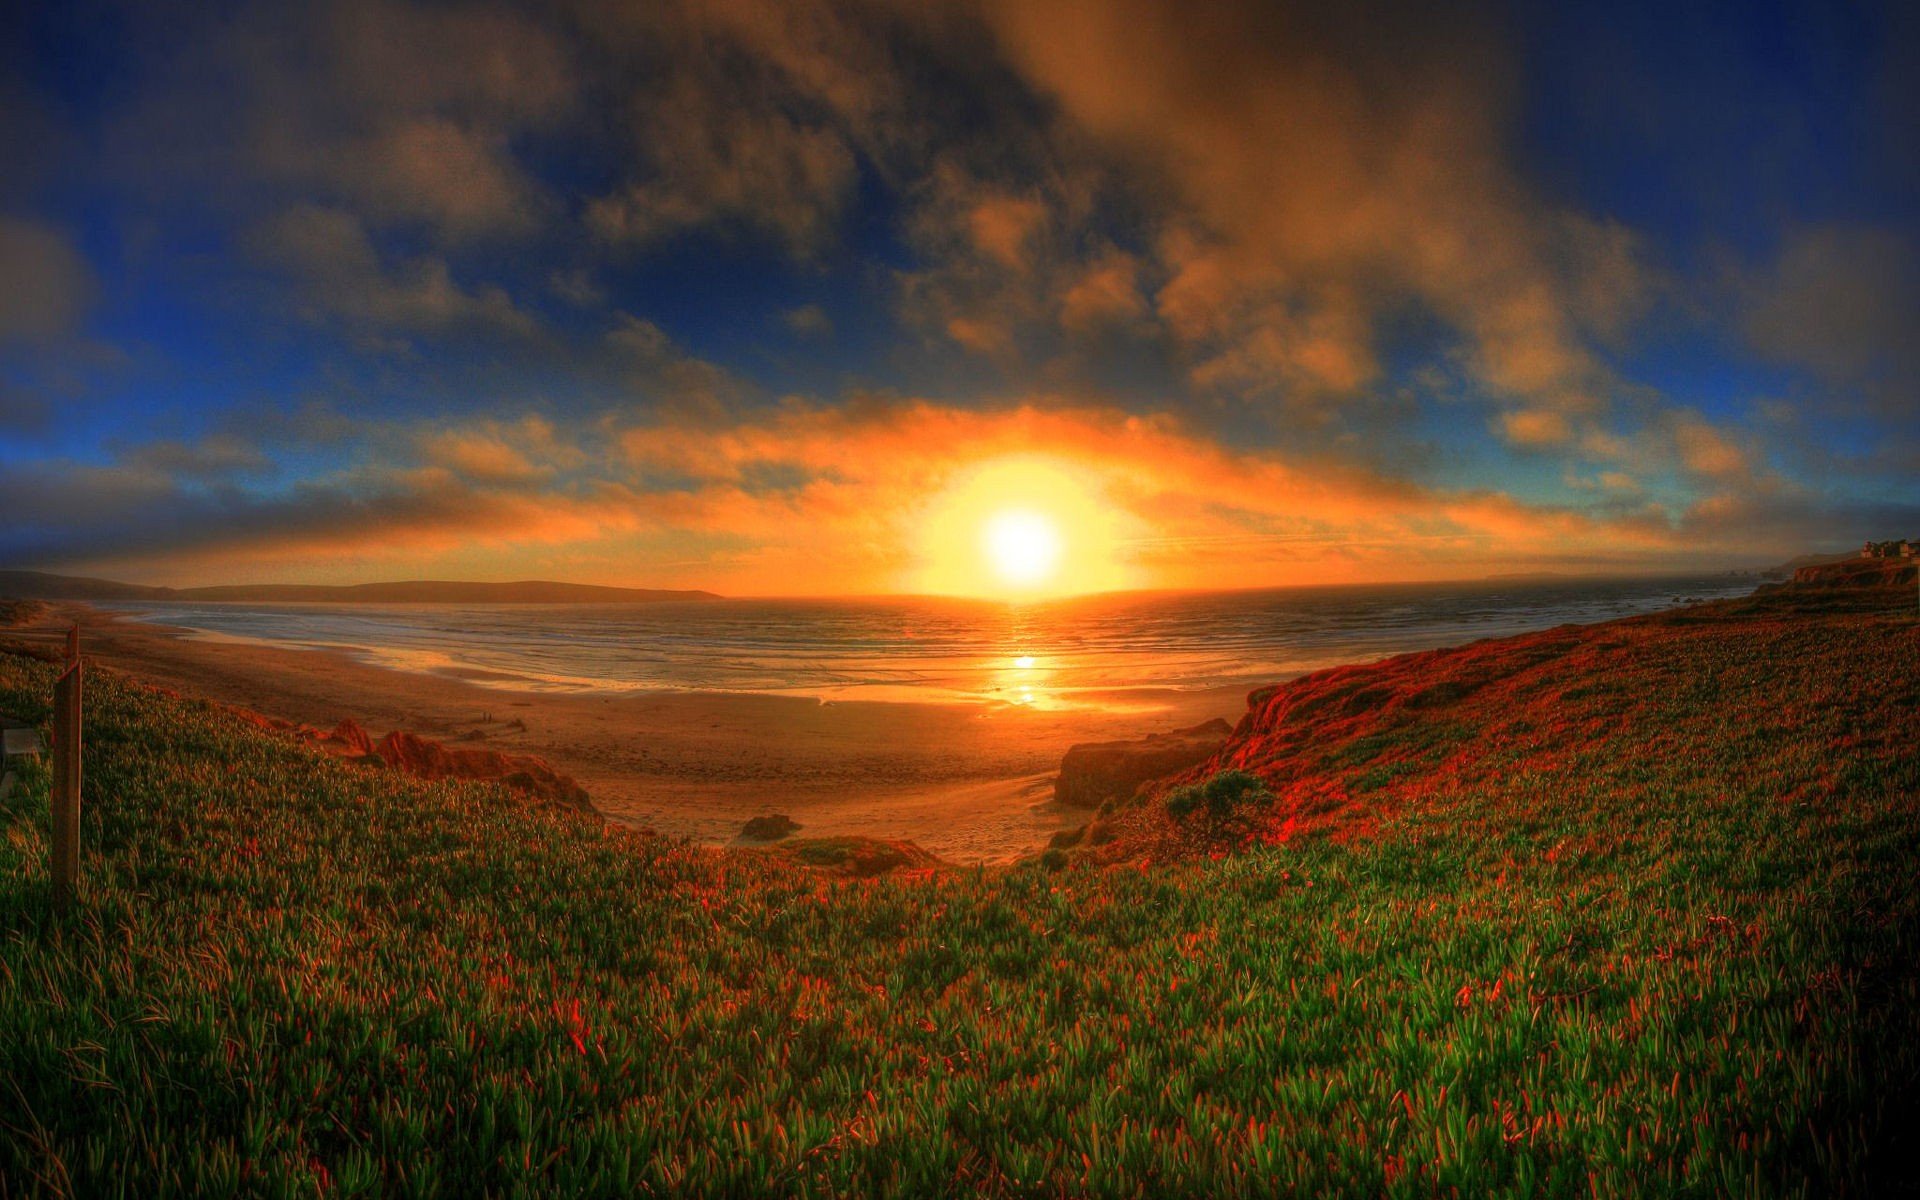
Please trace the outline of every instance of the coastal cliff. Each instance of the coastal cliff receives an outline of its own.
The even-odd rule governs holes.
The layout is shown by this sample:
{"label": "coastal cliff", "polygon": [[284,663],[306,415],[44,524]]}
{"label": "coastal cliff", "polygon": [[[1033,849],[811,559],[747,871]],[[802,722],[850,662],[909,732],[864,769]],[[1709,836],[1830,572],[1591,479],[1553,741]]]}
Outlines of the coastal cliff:
{"label": "coastal cliff", "polygon": [[1880,558],[1858,557],[1830,563],[1799,568],[1794,572],[1790,586],[1802,588],[1841,588],[1914,587],[1920,574],[1920,560],[1908,558]]}

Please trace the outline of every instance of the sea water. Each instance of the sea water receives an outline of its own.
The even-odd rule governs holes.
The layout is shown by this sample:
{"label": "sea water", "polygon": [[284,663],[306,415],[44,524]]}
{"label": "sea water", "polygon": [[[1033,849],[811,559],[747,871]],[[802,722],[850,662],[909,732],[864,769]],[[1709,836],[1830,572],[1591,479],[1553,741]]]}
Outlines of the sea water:
{"label": "sea water", "polygon": [[1319,668],[1578,622],[1593,622],[1752,591],[1753,579],[1723,575],[1697,578],[1543,580],[1315,587],[1211,592],[1129,593],[1025,603],[915,597],[720,600],[629,605],[517,605],[141,603],[110,606],[138,619],[184,628],[193,636],[343,652],[375,665],[461,677],[483,685],[521,690],[774,692],[840,699],[971,701],[1049,707],[1150,705],[1154,693],[1257,686]]}

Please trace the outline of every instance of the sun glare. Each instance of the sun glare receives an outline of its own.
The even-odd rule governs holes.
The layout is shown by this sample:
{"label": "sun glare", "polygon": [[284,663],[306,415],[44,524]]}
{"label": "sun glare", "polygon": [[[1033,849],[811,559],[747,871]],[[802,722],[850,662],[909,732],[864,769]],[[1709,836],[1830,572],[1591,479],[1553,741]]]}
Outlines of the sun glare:
{"label": "sun glare", "polygon": [[1040,514],[1023,510],[1009,510],[995,515],[987,522],[982,534],[986,551],[995,572],[1003,583],[1013,587],[1030,588],[1047,583],[1057,569],[1062,547],[1059,533],[1051,521]]}
{"label": "sun glare", "polygon": [[1121,544],[1138,533],[1127,517],[1102,500],[1099,475],[1070,461],[1035,455],[989,460],[965,471],[929,499],[921,528],[920,566],[912,585],[918,590],[957,595],[994,595],[1019,598],[1110,590],[1133,584],[1121,561]]}

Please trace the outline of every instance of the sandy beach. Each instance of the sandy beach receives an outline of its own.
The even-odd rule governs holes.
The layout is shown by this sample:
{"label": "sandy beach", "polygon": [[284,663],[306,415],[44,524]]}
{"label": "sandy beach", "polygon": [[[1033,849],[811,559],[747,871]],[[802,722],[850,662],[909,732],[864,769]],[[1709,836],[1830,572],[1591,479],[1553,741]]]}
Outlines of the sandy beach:
{"label": "sandy beach", "polygon": [[1136,737],[1217,717],[1235,720],[1245,711],[1243,691],[1129,693],[1126,708],[1036,711],[1008,704],[833,701],[785,695],[679,692],[610,695],[510,691],[444,675],[390,670],[339,653],[189,637],[184,630],[124,618],[78,603],[57,605],[40,620],[5,632],[20,641],[55,642],[77,621],[89,660],[162,687],[323,728],[351,717],[375,735],[402,728],[428,737],[541,757],[585,786],[597,808],[611,819],[716,844],[731,842],[749,817],[784,812],[801,825],[801,836],[858,835],[912,840],[945,859],[960,863],[1004,861],[1042,849],[1053,832],[1085,821],[1085,812],[1052,803],[1052,779],[1064,751],[1075,742]]}

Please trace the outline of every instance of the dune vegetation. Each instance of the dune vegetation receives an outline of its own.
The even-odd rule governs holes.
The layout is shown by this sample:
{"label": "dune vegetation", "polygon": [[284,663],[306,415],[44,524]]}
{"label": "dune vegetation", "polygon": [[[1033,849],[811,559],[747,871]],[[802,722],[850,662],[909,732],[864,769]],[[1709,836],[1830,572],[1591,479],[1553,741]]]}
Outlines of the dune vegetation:
{"label": "dune vegetation", "polygon": [[[1106,813],[1102,835],[1012,869],[907,866],[863,879],[780,849],[715,851],[640,834],[485,783],[425,782],[333,760],[216,709],[95,671],[88,690],[86,884],[79,905],[57,914],[46,903],[47,769],[31,764],[0,808],[0,1195],[1055,1194],[1877,1195],[1912,1165],[1883,1142],[1908,1121],[1920,1057],[1920,677],[1912,593],[1866,590],[1810,597],[1785,593],[1326,672],[1267,691],[1219,760],[1166,793]],[[28,657],[0,656],[0,710],[43,721],[55,669]]]}

